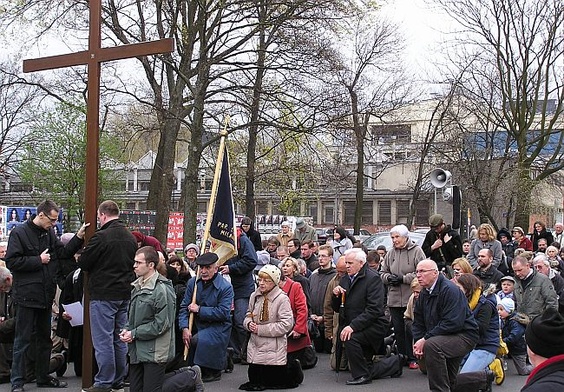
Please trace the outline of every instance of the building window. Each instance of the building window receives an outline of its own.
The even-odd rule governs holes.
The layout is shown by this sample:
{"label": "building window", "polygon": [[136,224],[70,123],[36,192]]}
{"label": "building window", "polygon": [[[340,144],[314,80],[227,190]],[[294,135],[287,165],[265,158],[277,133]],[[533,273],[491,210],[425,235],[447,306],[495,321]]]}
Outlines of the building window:
{"label": "building window", "polygon": [[343,203],[344,213],[343,224],[346,225],[354,225],[355,211],[356,202],[352,201],[344,201]]}
{"label": "building window", "polygon": [[334,212],[335,212],[333,203],[324,203],[323,206],[323,224],[330,224],[334,223],[334,217],[335,219]]}
{"label": "building window", "polygon": [[200,213],[206,213],[207,211],[207,202],[198,202],[198,207],[197,212]]}
{"label": "building window", "polygon": [[385,200],[381,201],[378,201],[378,219],[377,221],[379,225],[391,225],[391,201],[389,200]]}
{"label": "building window", "polygon": [[264,215],[268,214],[268,202],[266,201],[257,201],[256,204],[256,208],[257,214],[264,214]]}
{"label": "building window", "polygon": [[410,208],[410,201],[408,200],[397,200],[396,202],[397,220],[397,224],[407,224],[409,216]]}
{"label": "building window", "polygon": [[374,144],[394,144],[392,143],[402,144],[411,143],[411,126],[408,124],[387,124],[385,125],[373,125],[371,129],[373,141]]}
{"label": "building window", "polygon": [[365,200],[363,203],[362,214],[362,219],[361,221],[363,225],[372,225],[373,223],[373,203],[374,202]]}
{"label": "building window", "polygon": [[419,200],[415,202],[415,224],[419,226],[428,226],[429,216],[429,200]]}
{"label": "building window", "polygon": [[306,213],[307,215],[312,217],[314,225],[318,223],[317,220],[317,212],[318,208],[317,207],[317,203],[310,203],[306,208]]}

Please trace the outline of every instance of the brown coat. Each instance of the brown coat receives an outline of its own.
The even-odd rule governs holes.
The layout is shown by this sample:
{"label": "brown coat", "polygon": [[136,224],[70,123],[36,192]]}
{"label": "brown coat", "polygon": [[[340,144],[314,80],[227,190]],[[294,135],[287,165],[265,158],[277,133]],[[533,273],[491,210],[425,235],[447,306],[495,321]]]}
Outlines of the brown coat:
{"label": "brown coat", "polygon": [[326,290],[323,309],[324,311],[323,316],[324,320],[325,332],[325,338],[331,340],[333,339],[334,335],[337,331],[338,325],[338,313],[334,312],[332,306],[333,289],[339,285],[340,277],[337,273],[329,282]]}
{"label": "brown coat", "polygon": [[285,365],[287,356],[287,334],[292,330],[294,322],[289,297],[278,287],[274,287],[274,289],[265,295],[268,300],[268,320],[262,321],[259,320],[265,297],[258,288],[251,296],[249,302],[248,310],[243,324],[245,329],[249,330],[249,324],[253,321],[258,324],[258,333],[251,333],[247,349],[247,361],[252,364],[269,365]]}

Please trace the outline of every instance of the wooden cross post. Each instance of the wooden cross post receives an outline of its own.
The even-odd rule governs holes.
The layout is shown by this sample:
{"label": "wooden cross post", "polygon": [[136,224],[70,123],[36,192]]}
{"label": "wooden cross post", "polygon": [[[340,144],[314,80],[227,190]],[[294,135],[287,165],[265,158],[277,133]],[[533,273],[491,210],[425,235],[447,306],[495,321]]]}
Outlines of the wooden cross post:
{"label": "wooden cross post", "polygon": [[[174,42],[172,38],[108,48],[101,48],[101,0],[89,0],[89,45],[88,50],[62,55],[23,60],[23,72],[30,72],[54,69],[79,65],[87,65],[88,80],[87,85],[87,135],[85,205],[85,222],[91,222],[86,238],[90,238],[94,232],[97,220],[98,194],[99,142],[99,112],[100,74],[101,62],[165,53],[170,53],[174,51]],[[93,384],[92,365],[93,354],[89,317],[89,299],[88,290],[84,289],[84,333],[83,358],[82,387],[89,387]],[[87,276],[85,276],[84,287],[87,288]]]}

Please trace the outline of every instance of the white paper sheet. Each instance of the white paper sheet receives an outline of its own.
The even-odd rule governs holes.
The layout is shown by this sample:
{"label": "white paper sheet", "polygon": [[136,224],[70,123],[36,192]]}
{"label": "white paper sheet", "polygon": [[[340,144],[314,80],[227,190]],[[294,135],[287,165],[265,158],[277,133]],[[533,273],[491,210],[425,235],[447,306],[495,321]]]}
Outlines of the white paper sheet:
{"label": "white paper sheet", "polygon": [[68,321],[70,322],[71,326],[79,326],[83,325],[83,308],[82,303],[78,301],[70,304],[63,304],[63,305],[65,312],[69,314],[72,318],[72,319]]}

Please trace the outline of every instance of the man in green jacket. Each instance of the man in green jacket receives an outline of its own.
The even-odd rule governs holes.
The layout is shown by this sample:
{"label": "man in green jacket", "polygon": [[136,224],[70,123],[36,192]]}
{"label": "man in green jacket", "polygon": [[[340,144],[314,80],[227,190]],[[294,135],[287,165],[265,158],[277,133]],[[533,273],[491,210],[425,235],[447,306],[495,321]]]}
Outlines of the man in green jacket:
{"label": "man in green jacket", "polygon": [[132,283],[133,288],[129,310],[129,321],[125,328],[120,334],[120,339],[127,344],[130,360],[129,376],[130,380],[130,390],[135,391],[147,391],[160,390],[164,379],[166,363],[173,358],[175,349],[174,328],[176,306],[175,301],[175,293],[171,281],[161,276],[156,270],[159,262],[158,254],[153,247],[145,246],[136,251],[134,269],[138,279]]}

